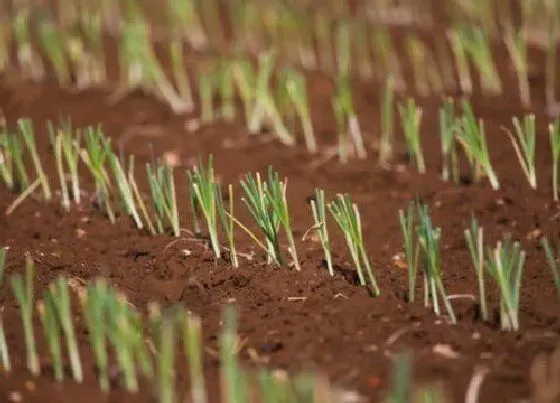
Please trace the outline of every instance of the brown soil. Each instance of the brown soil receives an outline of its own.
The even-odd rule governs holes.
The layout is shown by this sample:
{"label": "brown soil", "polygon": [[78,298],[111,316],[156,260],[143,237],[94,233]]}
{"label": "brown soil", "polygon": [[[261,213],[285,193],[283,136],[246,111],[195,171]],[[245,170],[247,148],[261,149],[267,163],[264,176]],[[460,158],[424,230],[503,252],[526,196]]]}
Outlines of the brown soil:
{"label": "brown soil", "polygon": [[[269,134],[248,136],[240,120],[230,124],[216,124],[192,133],[184,129],[189,117],[178,117],[150,97],[137,91],[116,106],[108,107],[106,89],[76,93],[58,89],[53,83],[33,84],[8,73],[0,77],[0,107],[11,126],[17,117],[31,117],[36,122],[38,146],[52,178],[56,178],[44,121],[70,116],[75,127],[100,123],[123,151],[137,155],[139,168],[149,159],[151,143],[157,155],[173,151],[188,165],[198,156],[214,155],[216,170],[224,184],[237,183],[246,172],[263,171],[270,164],[289,179],[288,192],[294,231],[298,240],[313,223],[308,200],[316,186],[323,188],[330,194],[349,192],[360,207],[367,248],[383,294],[375,299],[356,284],[346,248],[337,228],[331,225],[336,276],[330,277],[322,264],[322,253],[318,242],[298,242],[302,271],[265,266],[265,255],[238,230],[238,249],[254,258],[241,258],[241,268],[233,270],[226,261],[215,261],[205,243],[188,232],[178,242],[169,236],[151,237],[139,231],[124,217],[113,225],[87,203],[66,215],[56,202],[48,205],[28,198],[11,216],[0,215],[0,245],[9,247],[7,275],[22,271],[25,251],[30,251],[37,264],[37,293],[59,274],[86,280],[101,275],[127,294],[135,305],[144,308],[147,302],[182,303],[202,316],[206,347],[216,349],[222,305],[234,301],[241,317],[240,334],[248,340],[241,354],[249,363],[248,349],[254,349],[267,365],[294,370],[316,367],[326,372],[337,385],[359,391],[376,402],[389,385],[393,354],[409,349],[414,353],[416,379],[444,381],[454,401],[462,401],[475,367],[482,365],[490,370],[482,387],[480,402],[513,401],[530,396],[528,369],[535,354],[550,351],[560,340],[560,306],[538,239],[542,233],[556,240],[559,210],[551,201],[551,165],[543,101],[543,71],[535,71],[532,83],[539,126],[538,153],[539,191],[530,191],[501,125],[509,125],[511,116],[523,113],[517,101],[515,76],[509,64],[499,65],[506,91],[501,99],[473,98],[477,114],[485,120],[492,158],[503,188],[493,193],[487,184],[456,186],[439,180],[440,153],[437,132],[437,109],[440,101],[434,97],[420,101],[425,110],[421,136],[429,174],[417,175],[412,168],[379,169],[374,150],[367,159],[342,166],[336,161],[309,156],[301,147],[287,148],[277,144]],[[443,228],[443,277],[449,294],[477,294],[477,284],[462,232],[474,212],[480,221],[490,245],[507,233],[520,240],[527,255],[521,303],[521,331],[501,333],[497,319],[486,325],[478,319],[476,306],[469,300],[454,300],[459,324],[451,325],[420,304],[406,304],[406,271],[394,263],[393,257],[403,249],[397,211],[416,197],[429,204],[435,223]],[[86,381],[80,386],[68,381],[59,386],[49,374],[46,350],[41,349],[45,371],[29,391],[21,326],[15,301],[6,283],[1,296],[8,341],[15,368],[10,376],[0,376],[0,400],[5,400],[10,392],[20,390],[27,401],[90,402],[129,402],[150,400],[147,385],[142,393],[130,396],[117,387],[105,396],[97,388],[92,357],[81,334]],[[322,144],[334,144],[336,132],[330,105],[331,82],[322,76],[311,80],[314,125]],[[378,135],[379,87],[373,83],[356,85],[355,98],[360,122],[370,144]],[[183,229],[192,227],[184,173],[179,168],[176,177]],[[210,385],[217,384],[217,361],[207,353],[206,364]],[[4,211],[15,197],[0,186],[0,211]],[[251,223],[242,203],[236,203],[236,214],[243,223]],[[492,312],[497,310],[497,289],[488,281]],[[437,352],[443,344],[457,354],[452,359]]]}

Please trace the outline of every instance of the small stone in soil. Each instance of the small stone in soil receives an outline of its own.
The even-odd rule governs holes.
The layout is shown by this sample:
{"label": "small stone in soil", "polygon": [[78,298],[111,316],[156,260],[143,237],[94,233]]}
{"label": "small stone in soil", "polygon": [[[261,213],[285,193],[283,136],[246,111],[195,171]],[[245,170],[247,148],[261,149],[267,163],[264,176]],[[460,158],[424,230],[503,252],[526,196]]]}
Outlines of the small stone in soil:
{"label": "small stone in soil", "polygon": [[12,391],[11,393],[10,391],[8,398],[10,402],[21,402],[22,400],[22,396],[21,392],[17,391]]}
{"label": "small stone in soil", "polygon": [[259,353],[263,354],[272,353],[279,352],[277,351],[283,350],[284,346],[282,342],[266,342],[262,344],[261,344],[258,349]]}

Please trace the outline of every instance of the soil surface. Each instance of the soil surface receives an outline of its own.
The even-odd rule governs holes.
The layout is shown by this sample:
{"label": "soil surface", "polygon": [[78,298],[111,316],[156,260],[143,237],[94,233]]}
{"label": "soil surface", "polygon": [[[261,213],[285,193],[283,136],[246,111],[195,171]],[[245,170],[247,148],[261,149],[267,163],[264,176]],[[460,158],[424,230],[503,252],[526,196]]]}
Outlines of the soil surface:
{"label": "soil surface", "polygon": [[[440,97],[418,99],[423,108],[422,140],[429,173],[420,176],[406,163],[400,125],[397,129],[399,154],[392,169],[378,167],[375,145],[379,130],[379,84],[356,83],[355,104],[369,149],[369,158],[342,165],[334,158],[307,155],[302,145],[290,148],[278,144],[270,133],[248,135],[241,119],[190,131],[185,128],[195,116],[174,116],[166,106],[137,90],[116,105],[108,105],[109,89],[74,92],[57,88],[53,82],[31,83],[10,72],[0,76],[0,107],[11,128],[18,117],[31,117],[36,125],[38,146],[52,184],[56,186],[54,164],[44,122],[70,116],[75,127],[101,123],[117,148],[137,156],[137,178],[146,190],[143,165],[154,155],[173,154],[186,166],[213,153],[216,171],[224,185],[235,184],[235,215],[258,234],[241,202],[239,182],[247,172],[263,172],[270,164],[288,179],[288,196],[302,269],[267,267],[265,254],[238,229],[237,246],[242,253],[240,269],[232,269],[227,261],[215,261],[205,241],[194,236],[187,192],[187,179],[181,167],[175,171],[183,235],[178,241],[167,235],[152,237],[140,231],[123,215],[113,224],[87,202],[66,214],[57,202],[46,204],[30,197],[9,216],[0,213],[0,246],[9,247],[6,275],[23,271],[25,251],[33,255],[37,269],[37,295],[58,275],[72,276],[78,283],[101,275],[129,296],[132,303],[143,309],[149,301],[183,304],[202,317],[206,350],[205,363],[213,402],[217,400],[218,366],[215,354],[223,304],[234,302],[240,315],[240,335],[246,340],[240,356],[249,364],[279,367],[293,371],[319,367],[337,386],[357,391],[377,402],[389,386],[394,354],[410,350],[414,353],[415,377],[418,381],[442,381],[452,401],[462,401],[474,371],[482,366],[489,370],[481,389],[480,403],[517,401],[531,396],[528,372],[535,354],[551,351],[560,340],[560,303],[538,239],[543,234],[556,241],[560,208],[551,202],[551,159],[546,127],[548,123],[543,100],[544,74],[538,62],[532,74],[533,103],[539,126],[537,150],[539,190],[530,190],[502,125],[511,126],[510,117],[526,113],[518,106],[515,75],[509,63],[498,64],[505,88],[502,98],[472,96],[476,114],[484,119],[492,160],[503,187],[494,193],[487,183],[454,185],[440,181],[440,157],[437,120]],[[453,326],[421,304],[406,303],[406,269],[394,259],[403,249],[397,213],[416,197],[429,205],[435,225],[442,227],[443,278],[449,294],[477,294],[477,282],[463,234],[473,212],[484,228],[487,244],[493,245],[507,234],[520,241],[528,256],[523,277],[519,332],[501,332],[497,318],[498,292],[491,279],[487,283],[493,320],[485,324],[478,318],[477,307],[469,298],[453,300],[459,323]],[[48,356],[38,328],[44,374],[36,380],[25,370],[25,349],[17,305],[6,281],[1,294],[7,338],[14,365],[14,373],[0,377],[0,401],[18,390],[29,402],[149,402],[149,387],[143,384],[143,393],[129,396],[117,384],[107,396],[99,391],[85,331],[80,336],[86,379],[80,386],[68,381],[59,386],[50,376]],[[320,244],[315,240],[302,241],[302,236],[313,225],[309,201],[315,187],[324,188],[330,200],[337,193],[349,193],[360,208],[367,250],[383,295],[374,299],[357,282],[343,238],[330,220],[336,276],[331,277],[323,265]],[[313,119],[317,135],[326,153],[336,140],[336,128],[330,107],[332,86],[328,78],[315,74],[309,78]],[[0,211],[4,212],[17,196],[0,187]],[[92,191],[91,184],[83,167],[84,189]],[[496,59],[506,61],[504,49],[496,49]],[[186,375],[179,373],[179,382],[186,390]]]}

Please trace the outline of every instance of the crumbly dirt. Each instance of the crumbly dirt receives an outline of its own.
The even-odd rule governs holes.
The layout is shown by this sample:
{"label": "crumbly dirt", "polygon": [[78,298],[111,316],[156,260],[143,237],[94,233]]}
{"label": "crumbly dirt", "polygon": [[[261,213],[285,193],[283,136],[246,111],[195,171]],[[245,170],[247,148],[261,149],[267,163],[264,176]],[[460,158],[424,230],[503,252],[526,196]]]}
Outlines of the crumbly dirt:
{"label": "crumbly dirt", "polygon": [[[200,156],[214,155],[216,171],[223,184],[235,184],[236,216],[254,230],[240,197],[239,181],[246,172],[263,172],[270,164],[288,179],[288,198],[302,269],[267,267],[265,255],[241,230],[237,230],[241,267],[233,270],[227,261],[215,261],[204,240],[194,237],[183,168],[175,170],[183,236],[177,240],[165,235],[153,237],[136,229],[124,215],[113,225],[87,201],[66,214],[57,202],[45,204],[30,197],[9,216],[0,213],[0,245],[8,247],[7,276],[23,270],[25,251],[33,255],[37,269],[36,295],[57,275],[65,275],[82,282],[101,275],[129,296],[132,303],[143,308],[151,300],[165,304],[180,303],[202,316],[206,352],[205,361],[210,386],[218,384],[217,361],[211,350],[216,350],[223,304],[236,303],[240,316],[240,335],[246,340],[240,356],[248,363],[297,370],[319,367],[339,386],[357,390],[377,402],[390,384],[392,359],[400,350],[414,352],[415,376],[418,381],[443,381],[453,401],[462,401],[475,368],[486,367],[489,371],[482,386],[480,402],[515,401],[530,396],[529,366],[536,354],[550,351],[560,340],[560,304],[538,240],[542,234],[556,240],[560,210],[551,201],[551,160],[546,127],[543,72],[536,67],[531,80],[539,129],[537,150],[539,190],[529,189],[502,125],[510,125],[510,117],[524,113],[517,100],[515,74],[508,63],[498,65],[506,90],[500,99],[475,96],[473,102],[477,115],[484,119],[492,158],[503,188],[494,193],[487,183],[453,185],[439,180],[440,158],[437,124],[438,96],[418,101],[423,106],[422,141],[429,173],[419,176],[413,166],[406,166],[401,130],[397,129],[399,153],[392,169],[379,168],[374,149],[379,130],[379,85],[370,83],[356,85],[355,103],[369,150],[369,158],[340,165],[335,158],[308,155],[301,144],[290,149],[277,143],[270,133],[248,135],[240,118],[232,123],[219,123],[191,132],[184,127],[197,116],[177,116],[142,91],[135,91],[117,105],[107,105],[110,90],[100,89],[77,93],[59,89],[51,82],[39,84],[23,81],[14,74],[0,75],[0,106],[11,128],[18,117],[31,117],[36,124],[38,148],[55,187],[57,178],[44,122],[70,116],[75,127],[101,123],[117,148],[137,156],[137,178],[145,190],[144,164],[154,155],[173,154],[185,165],[190,165]],[[477,284],[463,234],[473,212],[484,227],[487,242],[492,245],[506,234],[520,240],[527,255],[521,301],[521,331],[501,332],[497,318],[498,291],[490,279],[487,284],[493,321],[484,324],[478,317],[476,305],[469,299],[453,300],[459,323],[453,326],[420,303],[406,303],[406,270],[393,259],[403,248],[397,213],[416,197],[429,205],[435,223],[443,229],[443,278],[449,294],[477,294]],[[24,401],[141,402],[150,400],[149,386],[143,385],[144,393],[129,395],[116,384],[107,396],[98,390],[85,332],[80,333],[86,379],[80,386],[68,381],[59,386],[50,376],[48,355],[38,329],[44,373],[35,380],[25,370],[25,349],[17,306],[6,282],[0,296],[14,373],[0,376],[1,401],[17,390],[24,395]],[[336,275],[331,278],[323,265],[320,244],[313,240],[301,241],[303,235],[313,224],[308,200],[316,186],[326,190],[330,199],[337,193],[349,193],[360,207],[366,246],[383,294],[375,299],[358,286],[344,241],[330,220]],[[337,140],[330,104],[331,84],[327,78],[315,73],[310,79],[313,119],[318,137],[325,150]],[[0,187],[0,212],[4,212],[17,196]],[[180,371],[179,382],[186,389],[186,375]],[[85,178],[84,189],[91,191],[91,181]],[[212,387],[212,399],[218,399],[216,388]]]}

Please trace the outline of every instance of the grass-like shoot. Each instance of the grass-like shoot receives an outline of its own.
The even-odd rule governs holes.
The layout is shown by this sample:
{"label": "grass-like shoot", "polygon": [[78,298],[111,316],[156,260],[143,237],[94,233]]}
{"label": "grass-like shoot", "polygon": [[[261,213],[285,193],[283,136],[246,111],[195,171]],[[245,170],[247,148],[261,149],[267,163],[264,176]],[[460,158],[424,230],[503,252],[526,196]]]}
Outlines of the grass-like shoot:
{"label": "grass-like shoot", "polygon": [[300,119],[303,131],[305,143],[307,150],[311,153],[315,153],[317,150],[317,146],[311,119],[311,115],[308,98],[305,77],[300,73],[295,70],[287,69],[285,72],[285,84],[287,88],[287,92]]}
{"label": "grass-like shoot", "polygon": [[203,213],[207,226],[210,240],[210,244],[216,258],[219,259],[221,255],[220,245],[218,235],[218,228],[217,199],[218,195],[217,190],[218,185],[214,176],[213,158],[210,154],[206,168],[201,161],[191,170],[187,171],[190,187],[191,199],[191,203],[195,208],[193,212],[195,216],[198,209]]}
{"label": "grass-like shoot", "polygon": [[547,262],[550,269],[551,269],[554,281],[559,297],[560,297],[560,265],[558,252],[555,252],[553,248],[551,247],[549,242],[547,238],[543,237],[541,240],[541,243],[545,252]]}
{"label": "grass-like shoot", "polygon": [[496,248],[487,251],[487,255],[486,266],[490,274],[494,279],[500,293],[500,320],[502,330],[515,331],[519,330],[519,308],[521,285],[521,279],[526,256],[525,252],[521,250],[519,242],[512,242],[508,238],[506,240],[497,244]]}
{"label": "grass-like shoot", "polygon": [[45,52],[51,63],[59,84],[64,86],[70,83],[70,71],[64,48],[64,39],[61,32],[55,25],[55,23],[51,16],[46,16],[41,18],[38,27],[39,38]]}
{"label": "grass-like shoot", "polygon": [[315,197],[310,201],[311,205],[311,208],[314,220],[314,228],[316,229],[324,254],[327,267],[331,276],[333,276],[334,272],[332,260],[332,256],[328,231],[326,221],[326,214],[324,190],[320,189],[315,189]]}
{"label": "grass-like shoot", "polygon": [[380,118],[381,129],[380,133],[379,156],[379,161],[380,165],[385,166],[388,164],[393,155],[394,119],[394,100],[395,96],[394,91],[394,84],[392,76],[389,76],[385,84],[384,91],[382,92]]}
{"label": "grass-like shoot", "polygon": [[175,319],[169,312],[161,312],[161,307],[155,303],[149,305],[150,321],[152,326],[154,342],[156,353],[155,362],[156,360],[156,386],[158,398],[158,402],[165,403],[173,403],[176,401],[175,392]]}
{"label": "grass-like shoot", "polygon": [[483,174],[487,176],[493,190],[498,190],[500,186],[498,179],[491,163],[486,138],[484,127],[482,120],[477,121],[472,110],[470,103],[464,99],[462,103],[463,113],[456,127],[456,137],[466,153],[473,172],[474,180],[478,182]]}
{"label": "grass-like shoot", "polygon": [[11,281],[12,289],[20,307],[26,347],[27,353],[27,369],[35,376],[40,375],[40,365],[36,345],[33,326],[33,314],[34,310],[33,293],[33,285],[35,274],[35,270],[34,263],[30,255],[26,255],[25,276],[18,274],[12,276]]}
{"label": "grass-like shoot", "polygon": [[192,403],[207,403],[204,375],[203,362],[202,330],[200,318],[183,310],[179,310],[179,324],[182,329],[182,335],[184,350],[186,354],[189,367],[189,374],[191,389],[191,395]]}
{"label": "grass-like shoot", "polygon": [[[349,195],[344,195],[338,194],[336,199],[327,205],[333,217],[341,229],[343,233],[353,261],[357,271],[360,283],[363,286],[369,285],[371,292],[374,296],[380,295],[380,290],[378,286],[366,252],[363,237],[361,220],[359,210],[357,204],[353,203]],[[367,274],[367,282],[365,276]]]}
{"label": "grass-like shoot", "polygon": [[404,249],[407,266],[408,278],[408,302],[415,302],[415,296],[416,282],[418,270],[419,247],[415,224],[415,204],[410,202],[406,214],[403,210],[399,210],[399,220],[404,242]]}
{"label": "grass-like shoot", "polygon": [[48,178],[43,169],[39,155],[36,146],[34,130],[32,121],[29,119],[19,119],[17,122],[18,127],[28,150],[29,150],[37,176],[41,184],[43,195],[45,201],[50,201],[52,196]]}
{"label": "grass-like shoot", "polygon": [[92,348],[98,373],[98,379],[101,390],[105,392],[109,390],[110,386],[109,380],[108,367],[107,336],[108,338],[107,307],[105,302],[110,296],[106,280],[102,278],[98,278],[85,289],[80,291],[79,298],[88,332],[91,348]]}
{"label": "grass-like shoot", "polygon": [[279,241],[279,235],[280,219],[271,205],[265,191],[266,185],[262,180],[258,171],[254,176],[251,174],[247,174],[244,180],[240,182],[245,195],[242,199],[256,223],[259,228],[265,235],[268,255],[268,263],[273,262],[278,265],[282,265],[282,260]]}
{"label": "grass-like shoot", "polygon": [[278,220],[284,228],[288,242],[288,250],[292,258],[292,263],[297,271],[301,269],[297,253],[293,232],[291,228],[291,222],[286,194],[287,184],[287,178],[282,181],[279,178],[279,174],[270,167],[268,168],[268,181],[265,185],[264,191],[269,204]]}
{"label": "grass-like shoot", "polygon": [[241,402],[247,401],[248,397],[248,388],[246,376],[237,358],[238,350],[237,319],[237,315],[234,308],[230,306],[225,306],[223,313],[223,329],[220,336],[221,384],[222,396],[221,401],[228,403]]}
{"label": "grass-like shoot", "polygon": [[104,208],[111,222],[115,223],[115,216],[110,201],[110,182],[106,167],[107,161],[112,152],[110,144],[110,138],[106,137],[100,127],[90,127],[85,129],[85,149],[81,154],[82,159],[93,177],[95,183],[97,203],[100,208]]}
{"label": "grass-like shoot", "polygon": [[455,134],[455,130],[456,121],[454,111],[454,103],[452,98],[449,97],[444,100],[443,106],[439,109],[439,131],[441,144],[442,158],[442,179],[447,182],[450,178],[457,185],[459,182],[459,172]]}
{"label": "grass-like shoot", "polygon": [[217,207],[224,231],[228,240],[230,261],[233,268],[238,268],[239,264],[237,250],[235,245],[234,232],[234,213],[233,187],[230,183],[228,187],[228,195],[229,205],[227,211],[224,205],[224,196],[220,187],[217,185]]}
{"label": "grass-like shoot", "polygon": [[74,381],[80,383],[83,381],[83,371],[76,338],[73,321],[73,316],[71,308],[68,284],[67,280],[62,277],[58,277],[56,281],[49,286],[50,295],[51,295],[50,301],[53,305],[61,328],[65,336]]}
{"label": "grass-like shoot", "polygon": [[115,180],[116,186],[121,197],[121,200],[125,208],[126,213],[132,217],[137,228],[141,230],[144,226],[139,213],[136,207],[134,193],[133,189],[121,164],[116,154],[112,153],[109,158],[109,165],[111,166]]}
{"label": "grass-like shoot", "polygon": [[[61,188],[63,189],[63,197],[70,199],[70,195],[77,205],[81,203],[81,193],[78,166],[80,159],[80,155],[81,131],[73,132],[72,127],[69,121],[64,122],[56,129],[50,120],[47,124],[48,131],[55,149],[55,155],[61,183]],[[64,164],[68,168],[72,190],[70,194],[67,184],[66,175],[64,171]],[[64,195],[65,191],[68,195]]]}
{"label": "grass-like shoot", "polygon": [[512,120],[516,134],[515,138],[509,129],[505,129],[511,141],[523,171],[532,189],[537,189],[536,160],[535,161],[536,146],[536,133],[535,114],[528,114],[521,120],[515,116]]}
{"label": "grass-like shoot", "polygon": [[560,116],[554,122],[549,125],[549,133],[552,156],[553,165],[552,166],[552,179],[553,197],[554,201],[559,201],[559,193],[558,188],[559,184],[560,154]]}
{"label": "grass-like shoot", "polygon": [[154,166],[149,163],[146,166],[149,184],[153,203],[156,214],[156,224],[158,232],[163,233],[170,226],[174,237],[180,236],[180,228],[173,172],[173,168],[167,164],[163,165],[158,163]]}
{"label": "grass-like shoot", "polygon": [[515,68],[517,74],[520,98],[523,106],[528,107],[531,103],[531,98],[529,80],[528,52],[527,43],[525,36],[525,32],[523,28],[515,28],[510,25],[505,27],[504,41],[508,50],[512,62]]}
{"label": "grass-like shoot", "polygon": [[398,103],[398,109],[402,124],[409,157],[416,165],[419,173],[424,174],[426,169],[420,138],[420,127],[422,116],[422,109],[416,105],[414,98],[409,98],[404,105]]}
{"label": "grass-like shoot", "polygon": [[418,205],[419,223],[417,230],[419,243],[422,251],[422,255],[424,266],[424,300],[425,306],[429,306],[430,300],[431,299],[434,312],[438,316],[441,312],[438,294],[440,295],[451,322],[451,323],[456,324],[456,317],[452,306],[449,300],[442,280],[441,265],[441,229],[433,227],[427,205]]}
{"label": "grass-like shoot", "polygon": [[486,295],[484,277],[484,270],[485,266],[484,255],[484,241],[483,228],[479,226],[479,224],[474,215],[471,219],[471,224],[469,228],[464,230],[465,238],[475,271],[478,283],[480,315],[483,321],[488,321],[488,312]]}
{"label": "grass-like shoot", "polygon": [[0,362],[4,371],[7,373],[10,373],[12,368],[10,356],[5,333],[4,324],[2,313],[0,313]]}
{"label": "grass-like shoot", "polygon": [[42,324],[43,329],[52,361],[54,375],[55,381],[62,382],[64,378],[64,372],[62,354],[62,350],[60,340],[60,329],[56,312],[56,309],[52,300],[53,297],[50,292],[46,292],[42,301],[41,300],[37,301],[37,311]]}
{"label": "grass-like shoot", "polygon": [[355,112],[353,103],[350,83],[348,77],[340,77],[337,82],[336,88],[336,92],[332,101],[333,108],[338,128],[338,147],[339,159],[341,163],[347,163],[349,151],[346,149],[350,144],[358,158],[363,159],[367,156],[359,123],[357,116]]}

